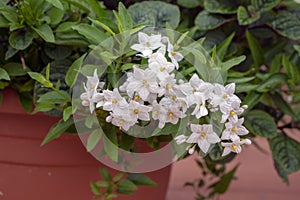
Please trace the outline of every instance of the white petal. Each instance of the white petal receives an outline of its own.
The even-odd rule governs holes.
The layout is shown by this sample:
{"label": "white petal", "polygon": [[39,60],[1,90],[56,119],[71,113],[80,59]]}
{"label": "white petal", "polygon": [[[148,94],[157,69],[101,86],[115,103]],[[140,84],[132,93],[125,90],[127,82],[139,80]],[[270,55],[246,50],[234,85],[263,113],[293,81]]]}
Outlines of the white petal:
{"label": "white petal", "polygon": [[223,151],[222,156],[226,156],[227,155],[231,152],[231,148],[229,147],[225,147]]}
{"label": "white petal", "polygon": [[202,140],[202,142],[198,141],[198,144],[201,150],[205,153],[207,153],[210,146],[210,142],[209,144],[206,140]]}
{"label": "white petal", "polygon": [[220,142],[221,141],[219,137],[218,137],[216,133],[212,133],[207,135],[207,140],[210,144],[214,144]]}
{"label": "white petal", "polygon": [[145,101],[148,97],[150,92],[149,92],[147,88],[143,87],[142,87],[140,91],[138,93],[141,98]]}
{"label": "white petal", "polygon": [[197,133],[192,133],[189,138],[188,138],[186,142],[189,143],[197,143],[199,139],[199,134]]}

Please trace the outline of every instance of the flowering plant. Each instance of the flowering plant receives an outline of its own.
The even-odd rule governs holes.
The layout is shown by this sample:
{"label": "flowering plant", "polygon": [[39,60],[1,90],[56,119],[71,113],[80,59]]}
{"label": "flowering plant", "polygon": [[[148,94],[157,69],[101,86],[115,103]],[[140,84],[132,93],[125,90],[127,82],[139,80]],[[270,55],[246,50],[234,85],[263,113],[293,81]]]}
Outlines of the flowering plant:
{"label": "flowering plant", "polygon": [[[106,118],[106,122],[118,127],[123,131],[127,131],[136,124],[141,124],[144,122],[150,123],[154,120],[158,122],[158,128],[163,129],[167,123],[176,124],[182,119],[189,115],[196,118],[196,123],[190,120],[187,124],[192,134],[188,136],[184,135],[179,135],[174,138],[178,144],[189,143],[188,152],[192,155],[197,145],[203,154],[207,154],[209,150],[214,144],[219,143],[224,147],[222,156],[226,156],[231,152],[240,153],[242,144],[252,144],[249,139],[240,139],[240,136],[246,136],[249,132],[243,125],[244,118],[238,118],[248,106],[246,105],[241,106],[241,100],[234,94],[235,88],[234,82],[225,86],[220,84],[204,82],[195,72],[187,83],[181,79],[176,79],[176,72],[180,67],[179,63],[184,57],[181,53],[175,50],[168,37],[157,34],[148,35],[142,32],[138,32],[138,44],[133,44],[130,48],[138,52],[137,56],[143,57],[147,63],[142,70],[138,65],[133,65],[133,71],[126,73],[127,78],[121,86],[112,90],[104,89],[106,83],[100,82],[95,69],[93,76],[87,76],[87,81],[84,85],[84,91],[80,96],[82,101],[82,105],[88,107],[91,113],[96,109],[110,112]],[[225,124],[225,129],[221,132],[216,133],[212,124],[199,124],[200,119],[220,110],[221,118],[220,123]]]}

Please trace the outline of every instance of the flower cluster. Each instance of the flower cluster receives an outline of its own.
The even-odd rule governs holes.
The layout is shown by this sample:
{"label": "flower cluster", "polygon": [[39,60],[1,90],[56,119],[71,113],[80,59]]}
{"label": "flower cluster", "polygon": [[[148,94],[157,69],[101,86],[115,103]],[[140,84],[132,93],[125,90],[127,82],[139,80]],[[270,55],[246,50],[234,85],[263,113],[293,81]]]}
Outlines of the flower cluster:
{"label": "flower cluster", "polygon": [[87,82],[84,86],[85,92],[81,95],[82,105],[89,106],[91,114],[95,108],[100,108],[110,113],[106,121],[127,131],[134,125],[141,121],[158,120],[158,127],[162,129],[166,123],[178,124],[179,120],[187,116],[187,111],[191,110],[191,115],[198,119],[208,115],[211,112],[221,111],[222,115],[221,123],[225,123],[225,128],[222,133],[221,138],[215,133],[211,124],[191,124],[189,129],[193,132],[190,136],[180,135],[174,139],[178,144],[185,143],[191,143],[189,153],[193,153],[197,143],[202,152],[207,153],[211,145],[221,142],[224,147],[224,156],[232,152],[241,153],[241,144],[249,144],[252,142],[247,139],[241,140],[239,136],[248,135],[248,131],[243,125],[244,118],[238,118],[248,106],[241,106],[241,101],[234,93],[236,84],[232,83],[225,86],[215,83],[208,83],[199,78],[195,73],[188,82],[176,78],[174,70],[179,68],[179,62],[183,59],[183,55],[175,50],[168,37],[164,37],[159,34],[150,36],[139,31],[138,36],[139,43],[130,47],[140,53],[136,54],[147,59],[148,63],[145,69],[134,66],[132,72],[127,72],[127,80],[118,88],[114,88],[113,91],[107,89],[103,90],[104,83],[100,82],[97,75],[97,71],[95,71],[93,76],[87,76]]}

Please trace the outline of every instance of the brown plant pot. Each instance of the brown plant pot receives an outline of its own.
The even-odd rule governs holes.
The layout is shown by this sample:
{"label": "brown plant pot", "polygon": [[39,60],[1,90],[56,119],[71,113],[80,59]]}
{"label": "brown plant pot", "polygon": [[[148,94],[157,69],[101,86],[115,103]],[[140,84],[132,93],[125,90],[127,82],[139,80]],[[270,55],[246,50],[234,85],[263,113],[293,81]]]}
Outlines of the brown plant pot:
{"label": "brown plant pot", "polygon": [[[88,153],[77,135],[64,134],[63,136],[41,147],[40,144],[50,128],[59,118],[47,116],[41,113],[33,115],[27,114],[22,108],[19,102],[17,93],[11,89],[5,89],[3,92],[3,101],[0,107],[0,199],[3,200],[65,200],[69,199],[76,200],[89,200],[94,198],[89,186],[90,181],[98,181],[100,177],[98,169],[104,166]],[[155,172],[145,174],[158,183],[158,187],[146,187],[142,186],[132,195],[126,196],[121,195],[116,199],[125,200],[152,200],[154,196],[158,200],[164,200],[168,186],[170,171],[170,166]],[[118,172],[109,169],[114,174]]]}

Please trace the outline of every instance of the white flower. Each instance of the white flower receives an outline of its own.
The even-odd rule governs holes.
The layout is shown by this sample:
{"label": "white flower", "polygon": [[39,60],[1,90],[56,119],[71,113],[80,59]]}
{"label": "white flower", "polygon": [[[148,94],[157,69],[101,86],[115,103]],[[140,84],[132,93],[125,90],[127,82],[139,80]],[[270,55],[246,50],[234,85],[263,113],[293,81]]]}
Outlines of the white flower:
{"label": "white flower", "polygon": [[176,69],[180,68],[179,67],[178,62],[182,60],[183,59],[183,55],[181,53],[174,51],[174,49],[173,45],[169,42],[168,43],[168,47],[167,49],[169,58],[170,58],[172,63],[175,65]]}
{"label": "white flower", "polygon": [[160,34],[156,35],[153,35],[149,36],[146,34],[142,32],[139,32],[138,35],[139,44],[135,44],[131,46],[131,49],[135,50],[142,53],[143,56],[146,57],[150,56],[152,54],[152,50],[154,50],[162,46],[161,40],[161,36]]}
{"label": "white flower", "polygon": [[107,111],[112,111],[118,109],[124,109],[128,107],[128,104],[126,100],[120,94],[117,88],[116,88],[112,91],[108,90],[104,90],[103,92],[105,100],[106,100],[104,104],[103,105],[103,109]]}
{"label": "white flower", "polygon": [[154,101],[153,101],[151,105],[152,105],[152,118],[155,120],[159,120],[159,128],[163,128],[166,120],[166,116],[167,110],[166,111],[165,107],[160,104],[158,104],[156,100]]}
{"label": "white flower", "polygon": [[150,120],[149,113],[152,109],[151,107],[143,105],[136,101],[132,100],[131,100],[129,104],[129,107],[131,114],[136,116],[136,118],[144,121],[148,121]]}
{"label": "white flower", "polygon": [[99,79],[97,73],[97,69],[95,69],[94,72],[93,76],[87,76],[87,81],[86,86],[87,90],[97,89],[99,83]]}
{"label": "white flower", "polygon": [[239,153],[243,150],[242,149],[241,145],[246,144],[248,145],[251,144],[251,140],[247,139],[242,140],[239,139],[235,140],[231,143],[224,143],[222,142],[221,144],[224,148],[225,146],[222,156],[226,156],[227,155],[231,152]]}
{"label": "white flower", "polygon": [[128,131],[131,126],[135,125],[136,121],[137,123],[136,119],[128,114],[119,115],[117,114],[111,113],[112,118],[111,121],[112,124],[119,127],[125,129],[123,130]]}
{"label": "white flower", "polygon": [[157,105],[153,104],[155,105],[152,104],[153,108],[153,115],[155,111],[156,112],[159,112],[155,115],[160,114],[158,115],[159,123],[159,128],[163,128],[165,124],[169,122],[173,124],[177,124],[180,118],[184,118],[186,115],[181,111],[179,106],[177,105],[171,105],[167,106],[162,104],[160,108],[164,108],[160,110],[157,109]]}
{"label": "white flower", "polygon": [[246,135],[250,132],[243,126],[242,125],[244,121],[244,118],[241,118],[240,120],[239,118],[237,122],[235,122],[231,120],[225,124],[225,130],[223,131],[221,139],[224,140],[230,140],[234,141],[239,139],[239,135]]}
{"label": "white flower", "polygon": [[160,88],[160,90],[158,96],[160,97],[164,95],[171,96],[175,95],[180,91],[178,85],[176,85],[176,79],[174,78],[174,74],[172,74],[167,76],[166,75],[165,79],[159,82]]}
{"label": "white flower", "polygon": [[214,88],[211,104],[213,107],[217,107],[219,106],[221,110],[223,106],[226,106],[226,104],[229,104],[234,101],[238,101],[241,102],[239,98],[235,95],[234,96],[235,87],[235,83],[231,83],[225,86],[225,87],[219,84],[214,84]]}
{"label": "white flower", "polygon": [[[80,99],[82,100],[82,106],[89,107],[90,110],[90,114],[91,112],[92,114],[95,109],[94,96],[96,92],[96,90],[88,90],[86,89],[86,92],[85,92],[80,95]],[[83,87],[87,88],[85,86]]]}
{"label": "white flower", "polygon": [[192,132],[191,136],[185,141],[188,143],[197,143],[200,149],[205,153],[207,153],[211,144],[213,144],[217,143],[221,141],[220,139],[214,131],[212,125],[208,125],[208,124],[201,125],[191,124],[191,128]]}
{"label": "white flower", "polygon": [[201,93],[197,92],[192,95],[188,97],[188,99],[189,105],[196,104],[194,111],[190,114],[196,116],[197,120],[198,119],[204,116],[208,115],[208,111],[206,107],[206,104],[205,99]]}
{"label": "white flower", "polygon": [[181,144],[186,142],[187,137],[184,135],[180,135],[174,138],[174,139],[177,144]]}
{"label": "white flower", "polygon": [[148,69],[143,70],[135,67],[132,69],[134,70],[132,75],[131,79],[128,79],[129,82],[126,88],[127,92],[127,94],[131,97],[133,97],[135,92],[136,93],[137,93],[141,99],[142,98],[145,102],[147,100],[149,95],[152,93],[157,93],[159,88],[156,79],[156,75],[152,70]]}
{"label": "white flower", "polygon": [[158,78],[161,80],[164,80],[174,69],[174,64],[171,63],[167,61],[163,54],[159,53],[154,53],[150,58],[148,61],[149,65],[148,65],[150,69],[156,73]]}
{"label": "white flower", "polygon": [[240,101],[234,101],[229,104],[223,104],[223,105],[220,109],[222,113],[222,118],[221,123],[223,123],[228,119],[229,119],[234,122],[237,122],[238,120],[238,115],[242,114],[244,112],[244,108],[242,107],[240,107]]}

